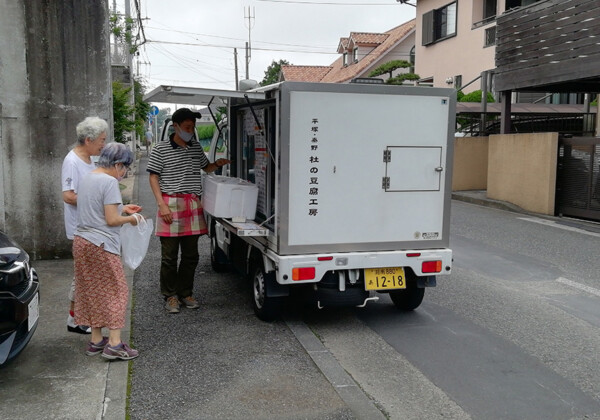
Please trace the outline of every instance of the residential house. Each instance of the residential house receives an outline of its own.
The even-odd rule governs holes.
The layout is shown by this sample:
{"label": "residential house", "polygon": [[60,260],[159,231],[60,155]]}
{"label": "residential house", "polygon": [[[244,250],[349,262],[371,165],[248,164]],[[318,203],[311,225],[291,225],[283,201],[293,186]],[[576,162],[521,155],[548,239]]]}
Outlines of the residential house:
{"label": "residential house", "polygon": [[[438,87],[454,87],[458,89],[464,86],[465,93],[482,88],[480,82],[469,83],[480,78],[481,72],[495,69],[496,17],[508,10],[532,4],[540,0],[416,0],[416,19],[417,23],[416,40],[416,57],[415,72],[421,76],[421,83],[426,83]],[[488,86],[492,86],[491,79]]]}
{"label": "residential house", "polygon": [[[283,65],[280,74],[280,81],[294,81],[336,83],[350,83],[354,78],[367,77],[372,70],[387,62],[395,60],[403,60],[414,63],[415,36],[415,21],[414,19],[383,33],[351,32],[349,36],[341,38],[338,47],[339,57],[330,66]],[[392,75],[394,76],[402,72],[407,72],[413,69],[399,69]]]}

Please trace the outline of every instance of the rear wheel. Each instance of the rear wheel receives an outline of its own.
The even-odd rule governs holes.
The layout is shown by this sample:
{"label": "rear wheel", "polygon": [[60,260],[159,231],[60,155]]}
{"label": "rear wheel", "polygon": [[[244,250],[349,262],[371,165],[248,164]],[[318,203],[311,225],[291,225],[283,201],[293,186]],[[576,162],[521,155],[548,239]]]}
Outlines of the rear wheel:
{"label": "rear wheel", "polygon": [[425,288],[418,288],[413,284],[411,288],[410,284],[406,289],[402,289],[398,290],[390,291],[390,296],[395,306],[399,309],[403,311],[411,311],[417,308],[423,302]]}
{"label": "rear wheel", "polygon": [[268,322],[274,320],[279,314],[280,302],[280,298],[269,297],[267,293],[267,283],[270,281],[275,281],[274,277],[274,273],[265,273],[262,263],[258,263],[254,265],[252,273],[252,299],[254,311],[258,318]]}
{"label": "rear wheel", "polygon": [[405,273],[407,286],[407,289],[399,289],[390,291],[390,296],[394,304],[399,310],[406,311],[411,311],[417,308],[422,303],[424,295],[425,289],[417,287],[417,276],[408,268]]}

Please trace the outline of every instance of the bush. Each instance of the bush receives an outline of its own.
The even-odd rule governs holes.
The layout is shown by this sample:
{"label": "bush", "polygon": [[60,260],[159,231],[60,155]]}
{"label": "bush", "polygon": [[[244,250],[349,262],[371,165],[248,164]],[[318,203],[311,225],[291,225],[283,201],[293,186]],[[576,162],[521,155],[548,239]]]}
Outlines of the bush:
{"label": "bush", "polygon": [[196,127],[197,135],[198,135],[198,139],[211,139],[217,126],[213,125],[209,125],[207,126],[202,126]]}
{"label": "bush", "polygon": [[[472,92],[468,94],[464,94],[460,89],[457,93],[457,102],[473,102],[477,103],[481,102],[482,96],[482,90],[477,90]],[[487,94],[487,102],[490,103],[496,102],[495,101],[493,96],[489,91]]]}

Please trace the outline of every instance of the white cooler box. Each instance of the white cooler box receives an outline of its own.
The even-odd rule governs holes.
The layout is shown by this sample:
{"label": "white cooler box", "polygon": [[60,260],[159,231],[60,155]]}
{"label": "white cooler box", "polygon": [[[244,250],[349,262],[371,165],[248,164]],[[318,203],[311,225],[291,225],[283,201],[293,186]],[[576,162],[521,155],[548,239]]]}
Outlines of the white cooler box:
{"label": "white cooler box", "polygon": [[254,184],[242,179],[223,176],[210,175],[205,178],[203,190],[203,203],[204,211],[216,217],[229,218],[244,218],[251,221],[255,218],[258,194],[258,187]]}

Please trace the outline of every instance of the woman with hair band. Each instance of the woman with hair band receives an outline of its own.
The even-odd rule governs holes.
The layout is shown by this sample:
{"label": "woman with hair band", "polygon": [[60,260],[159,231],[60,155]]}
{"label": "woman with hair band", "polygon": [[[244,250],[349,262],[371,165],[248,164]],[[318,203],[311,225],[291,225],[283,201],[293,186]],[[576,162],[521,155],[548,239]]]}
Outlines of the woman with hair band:
{"label": "woman with hair band", "polygon": [[[75,302],[75,322],[91,326],[91,340],[87,345],[86,354],[92,356],[99,354],[110,360],[118,359],[129,360],[138,356],[138,352],[121,341],[121,330],[124,326],[128,299],[128,287],[120,255],[120,226],[126,223],[137,225],[137,219],[133,214],[141,211],[141,207],[133,204],[123,205],[119,184],[133,160],[133,154],[124,144],[111,143],[104,147],[97,163],[98,167],[85,176],[80,186],[78,198],[78,224],[73,243],[73,253],[75,265],[75,291],[77,298]],[[108,337],[102,335],[103,326],[109,330]]]}

